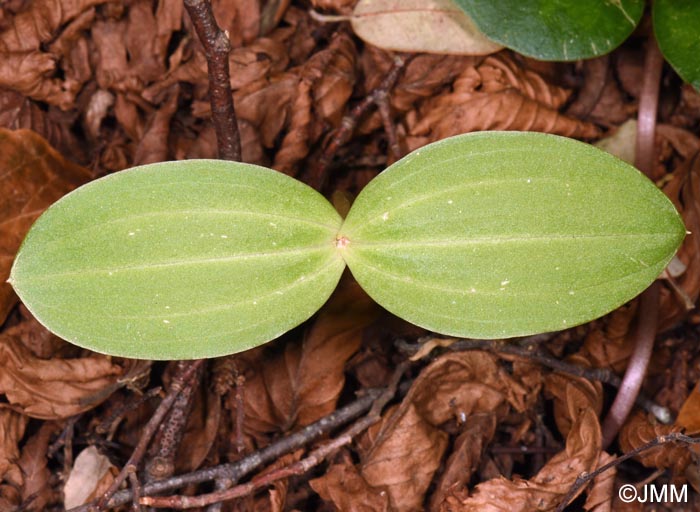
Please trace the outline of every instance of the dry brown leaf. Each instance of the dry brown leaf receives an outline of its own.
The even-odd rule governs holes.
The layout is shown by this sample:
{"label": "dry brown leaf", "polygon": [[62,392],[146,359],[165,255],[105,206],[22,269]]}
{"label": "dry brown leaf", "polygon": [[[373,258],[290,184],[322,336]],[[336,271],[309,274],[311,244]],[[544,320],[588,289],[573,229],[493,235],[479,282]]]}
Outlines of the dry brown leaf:
{"label": "dry brown leaf", "polygon": [[167,161],[169,154],[168,143],[170,132],[170,122],[177,109],[179,96],[179,86],[176,84],[170,89],[164,102],[153,114],[143,136],[139,142],[134,155],[133,165],[141,165],[160,162]]}
{"label": "dry brown leaf", "polygon": [[0,482],[8,482],[18,487],[23,483],[23,477],[18,463],[20,458],[20,453],[19,444],[24,435],[29,418],[26,416],[5,407],[0,407]]}
{"label": "dry brown leaf", "polygon": [[0,53],[0,87],[15,90],[34,99],[58,106],[63,109],[67,109],[73,106],[78,89],[77,84],[69,84],[57,79],[49,78],[56,71],[56,57],[50,54],[34,50],[29,51]]}
{"label": "dry brown leaf", "polygon": [[360,442],[360,451],[362,462],[360,466],[360,473],[370,486],[376,489],[386,489],[389,499],[391,510],[396,512],[420,510],[427,490],[438,467],[448,443],[448,435],[433,425],[421,415],[413,402],[405,400],[398,408],[389,408],[383,417],[383,421],[371,428]]}
{"label": "dry brown leaf", "polygon": [[367,482],[358,472],[353,464],[337,464],[330,467],[322,477],[309,481],[310,487],[325,500],[333,503],[336,509],[341,512],[388,512],[392,510],[389,506],[388,494],[384,491],[373,488]]}
{"label": "dry brown leaf", "polygon": [[308,155],[310,146],[319,139],[327,125],[337,127],[340,123],[346,105],[352,93],[355,80],[355,46],[353,40],[341,31],[332,40],[328,48],[316,53],[304,65],[300,71],[300,79],[291,109],[287,132],[275,157],[273,167],[288,174],[295,174],[295,165]]}
{"label": "dry brown leaf", "polygon": [[19,13],[15,16],[11,25],[0,33],[0,53],[23,51],[34,49],[38,49],[40,45],[52,39],[58,29],[80,13],[91,7],[105,2],[105,0],[78,0],[67,2],[63,0],[37,0],[27,4],[27,9]]}
{"label": "dry brown leaf", "polygon": [[481,462],[483,451],[492,439],[495,433],[497,424],[497,416],[492,413],[471,414],[465,423],[463,429],[454,442],[451,453],[446,461],[445,468],[437,483],[437,487],[430,499],[430,510],[438,510],[448,495],[460,490],[466,486]]}
{"label": "dry brown leaf", "polygon": [[579,474],[585,471],[590,472],[596,468],[600,451],[600,429],[597,417],[591,409],[584,409],[575,420],[567,437],[566,449],[550,459],[538,474],[530,480],[497,478],[478,484],[470,497],[460,500],[454,498],[444,502],[441,512],[530,512],[534,510],[547,510],[555,507],[568,492]]}
{"label": "dry brown leaf", "polygon": [[139,83],[131,80],[128,76],[127,50],[125,44],[127,25],[126,20],[108,20],[98,20],[93,26],[91,32],[92,40],[97,50],[95,78],[100,88],[107,90],[111,89],[122,92],[132,90],[136,91],[140,90]]}
{"label": "dry brown leaf", "polygon": [[594,367],[610,368],[617,372],[623,372],[634,347],[635,341],[635,333],[632,328],[637,308],[637,300],[615,310],[607,317],[604,327],[597,327],[589,332],[586,337],[579,355],[584,358],[585,362]]}
{"label": "dry brown leaf", "polygon": [[260,33],[260,0],[238,0],[234,3],[227,0],[213,0],[212,6],[217,22],[222,30],[227,31],[233,47],[238,47],[250,43],[257,38]]}
{"label": "dry brown leaf", "polygon": [[10,130],[29,129],[46,139],[60,154],[70,154],[76,162],[83,162],[85,158],[84,147],[79,144],[75,135],[71,130],[70,124],[53,118],[32,101],[17,92],[8,90],[0,90],[0,128],[6,128]]}
{"label": "dry brown leaf", "polygon": [[125,372],[122,367],[113,363],[107,356],[97,355],[73,359],[61,359],[56,357],[46,360],[37,358],[25,345],[23,340],[35,327],[26,322],[8,329],[0,335],[0,367],[4,369],[0,374],[0,391],[14,407],[30,417],[44,419],[60,419],[75,415],[92,408],[108,397],[111,392],[118,387],[118,380]]}
{"label": "dry brown leaf", "polygon": [[221,400],[219,395],[211,392],[206,385],[200,385],[198,399],[195,400],[193,409],[190,414],[182,440],[179,445],[175,463],[176,475],[196,470],[205,460],[215,442],[221,417]]}
{"label": "dry brown leaf", "polygon": [[[420,510],[425,499],[425,494],[440,464],[448,442],[448,435],[440,427],[447,422],[469,423],[474,415],[494,416],[486,420],[483,431],[477,428],[470,434],[477,450],[478,438],[485,444],[492,433],[488,425],[502,419],[511,411],[523,412],[534,404],[540,387],[539,379],[533,379],[533,387],[529,388],[509,375],[500,365],[496,356],[483,352],[446,353],[423,370],[400,405],[389,410],[383,416],[382,422],[371,428],[357,443],[360,454],[359,474],[375,493],[385,490],[389,497],[390,509],[397,511]],[[457,484],[460,469],[465,471],[478,461],[477,453],[454,456],[448,463],[451,468],[443,483],[443,490],[452,490]],[[352,501],[352,494],[340,487],[333,487],[333,503],[348,503]]]}
{"label": "dry brown leaf", "polygon": [[[678,431],[682,428],[678,425],[662,425],[639,410],[632,413],[621,429],[617,439],[623,452],[627,453],[643,445],[657,437]],[[685,469],[691,461],[691,452],[685,444],[667,444],[645,451],[635,458],[647,467],[662,469],[671,469],[674,475],[682,474]]]}
{"label": "dry brown leaf", "polygon": [[38,431],[27,440],[23,447],[19,463],[24,479],[24,484],[22,488],[22,499],[23,503],[31,502],[29,509],[39,511],[44,510],[52,495],[49,479],[51,474],[47,466],[47,453],[51,437],[59,431],[59,425],[52,422],[44,422]]}
{"label": "dry brown leaf", "polygon": [[[444,88],[448,87],[461,72],[468,66],[472,66],[483,60],[483,57],[475,57],[420,54],[410,60],[401,74],[396,85],[389,96],[392,109],[400,114],[404,114],[413,108],[415,101],[438,95]],[[365,78],[364,83],[364,89],[368,92],[378,87],[392,66],[394,58],[392,54],[370,45],[360,54],[359,61]],[[368,133],[382,126],[382,121],[379,113],[375,111],[359,124],[358,133]]]}
{"label": "dry brown leaf", "polygon": [[581,138],[595,138],[601,133],[595,125],[566,116],[557,110],[565,104],[570,92],[558,86],[547,83],[540,75],[519,65],[504,52],[488,57],[475,67],[466,67],[455,81],[451,91],[425,101],[407,116],[408,135],[407,140],[408,149],[412,150],[427,143],[461,133],[485,130],[516,130],[537,131]]}
{"label": "dry brown leaf", "polygon": [[105,492],[114,479],[114,474],[117,470],[105,455],[101,454],[95,446],[89,446],[80,452],[76,458],[65,483],[63,490],[65,508],[68,509],[82,505]]}
{"label": "dry brown leaf", "polygon": [[[246,352],[234,358],[246,379],[243,390],[245,426],[247,432],[256,436],[261,433],[284,432],[299,426],[305,426],[332,412],[345,382],[344,371],[345,362],[359,349],[364,329],[375,320],[379,308],[359,287],[354,281],[345,280],[322,310],[302,342],[287,342],[282,354],[271,357],[262,349]],[[229,394],[229,406],[235,416],[236,405],[233,394]]]}
{"label": "dry brown leaf", "polygon": [[692,435],[700,432],[700,385],[696,385],[684,402],[679,412],[675,423],[682,428],[685,433],[689,435]]}
{"label": "dry brown leaf", "polygon": [[[604,399],[602,384],[598,381],[593,382],[585,378],[557,373],[551,373],[546,378],[546,391],[548,395],[554,398],[554,416],[558,429],[564,436],[568,436],[573,424],[577,422],[582,410],[589,410],[597,416],[601,413]],[[582,356],[574,355],[567,360],[569,363],[582,366],[589,366],[589,364]]]}
{"label": "dry brown leaf", "polygon": [[[614,495],[615,479],[617,472],[616,468],[612,467],[598,475],[594,480],[588,492],[584,506],[584,510],[596,512],[611,512],[612,508],[612,503]],[[605,452],[601,452],[598,463],[598,467],[603,466],[613,461],[615,457]]]}
{"label": "dry brown leaf", "polygon": [[72,80],[62,80],[50,78],[56,67],[57,54],[43,52],[39,47],[52,40],[61,26],[66,25],[71,19],[105,0],[77,0],[73,2],[66,2],[59,0],[40,0],[27,4],[27,9],[14,16],[13,23],[0,33],[0,86],[13,89],[33,98],[67,109],[72,107],[80,84]]}
{"label": "dry brown leaf", "polygon": [[66,160],[59,154],[43,139],[34,132],[27,130],[12,131],[0,128],[0,154],[3,155],[0,161],[0,194],[4,199],[0,204],[0,324],[4,321],[16,299],[11,287],[6,283],[14,256],[31,225],[43,210],[71,190],[91,179],[89,171]]}
{"label": "dry brown leaf", "polygon": [[[670,198],[680,212],[687,230],[695,234],[700,233],[700,152],[695,152],[692,157],[688,158],[673,174],[664,191]],[[700,294],[700,236],[692,235],[686,237],[676,256],[687,266],[685,272],[675,279],[675,283],[680,287],[691,302],[696,303]],[[682,300],[669,293],[662,297],[660,311],[660,329],[666,329],[672,327],[679,321],[686,317],[688,313]]]}

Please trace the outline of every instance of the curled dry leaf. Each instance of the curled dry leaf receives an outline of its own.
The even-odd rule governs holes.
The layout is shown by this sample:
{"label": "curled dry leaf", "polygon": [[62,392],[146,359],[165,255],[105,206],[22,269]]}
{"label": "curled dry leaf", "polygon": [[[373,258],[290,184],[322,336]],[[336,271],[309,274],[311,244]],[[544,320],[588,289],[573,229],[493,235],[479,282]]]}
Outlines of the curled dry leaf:
{"label": "curled dry leaf", "polygon": [[338,33],[333,39],[329,47],[313,55],[301,69],[294,102],[291,106],[286,134],[276,155],[273,167],[288,174],[294,174],[294,165],[307,156],[311,145],[318,140],[326,124],[334,126],[339,125],[346,104],[352,93],[355,77],[355,45],[351,38],[344,33]]}
{"label": "curled dry leaf", "polygon": [[604,327],[597,327],[589,332],[586,337],[582,349],[578,355],[584,364],[600,368],[612,368],[615,372],[623,373],[635,343],[635,333],[632,326],[637,308],[638,301],[633,301],[613,311],[608,317]]}
{"label": "curled dry leaf", "polygon": [[[692,233],[700,233],[700,150],[685,161],[673,174],[664,191],[671,199],[676,207],[680,212],[687,230]],[[676,256],[682,261],[686,268],[683,274],[675,278],[675,284],[681,288],[684,295],[693,303],[697,302],[700,292],[700,236],[687,236]],[[662,298],[660,313],[660,329],[666,329],[674,326],[677,322],[686,317],[688,313],[683,300],[672,294],[668,294]]]}
{"label": "curled dry leaf", "polygon": [[90,409],[97,405],[119,386],[118,379],[124,372],[123,368],[115,364],[106,356],[97,355],[73,359],[62,359],[55,357],[47,360],[39,359],[25,346],[23,340],[27,333],[27,322],[6,330],[0,336],[0,367],[4,369],[0,375],[0,391],[14,407],[30,417],[44,419],[60,419],[75,415]]}
{"label": "curled dry leaf", "polygon": [[601,445],[600,427],[595,413],[590,409],[583,409],[574,421],[566,440],[566,449],[549,460],[536,476],[528,480],[516,478],[510,480],[500,477],[478,484],[470,497],[461,500],[456,497],[446,500],[440,510],[444,512],[480,512],[484,511],[495,512],[529,512],[533,510],[548,510],[556,506],[568,492],[580,473],[593,471],[597,466]]}
{"label": "curled dry leaf", "polygon": [[6,407],[0,407],[0,510],[12,510],[20,503],[20,497],[16,490],[22,487],[24,479],[19,463],[20,455],[19,444],[24,435],[29,418]]}
{"label": "curled dry leaf", "polygon": [[51,439],[59,430],[59,425],[52,422],[44,422],[38,431],[29,438],[24,444],[19,462],[24,478],[24,484],[22,488],[22,503],[31,502],[32,510],[44,510],[52,497],[52,492],[49,480],[51,473],[47,466],[48,462],[47,453]]}
{"label": "curled dry leaf", "polygon": [[[406,65],[388,99],[393,110],[402,115],[407,113],[413,108],[416,101],[438,95],[444,89],[450,86],[456,77],[468,66],[472,66],[482,61],[483,57],[426,54],[419,54],[410,59]],[[393,64],[393,54],[372,46],[368,46],[360,55],[359,60],[365,78],[363,87],[367,91],[372,91],[378,87],[389,71]],[[358,126],[358,133],[368,133],[382,126],[382,122],[379,112],[375,111]]]}
{"label": "curled dry leaf", "polygon": [[66,160],[43,139],[34,132],[27,130],[12,131],[0,128],[0,154],[4,156],[0,161],[0,194],[4,199],[0,204],[0,323],[4,322],[9,311],[15,303],[16,299],[11,287],[6,281],[12,262],[21,242],[35,219],[51,204],[73,189],[91,179],[89,171]]}
{"label": "curled dry leaf", "polygon": [[466,67],[454,82],[452,91],[427,100],[407,116],[408,133],[407,140],[408,149],[412,150],[425,144],[461,133],[486,130],[513,130],[536,131],[580,138],[594,138],[599,135],[599,129],[593,124],[569,117],[559,112],[571,93],[562,87],[547,83],[540,75],[521,66],[504,53],[488,57],[474,67]]}
{"label": "curled dry leaf", "polygon": [[[447,433],[440,428],[447,422],[470,424],[472,417],[485,417],[483,430],[476,428],[465,436],[475,442],[479,438],[484,445],[493,433],[488,424],[503,419],[511,411],[523,413],[536,401],[539,379],[533,379],[534,389],[511,377],[494,356],[483,351],[445,354],[423,370],[400,405],[387,411],[379,424],[375,425],[358,442],[360,455],[359,474],[375,494],[383,490],[388,493],[390,509],[396,511],[419,510],[425,498],[425,494],[439,466],[448,443]],[[451,469],[441,484],[441,492],[450,491],[459,483],[459,469],[468,470],[479,456],[475,453],[458,456],[459,460],[451,459],[448,463]],[[316,485],[330,496],[336,506],[351,502],[351,493],[341,483],[336,485],[337,475],[327,475],[315,481]]]}
{"label": "curled dry leaf", "polygon": [[[554,418],[562,435],[567,436],[573,425],[581,415],[581,410],[590,410],[597,416],[601,413],[603,405],[603,393],[602,384],[597,381],[593,382],[581,377],[556,373],[546,376],[546,392],[554,398]],[[572,356],[568,362],[583,366],[588,366],[587,362],[582,356]]]}
{"label": "curled dry leaf", "polygon": [[15,16],[12,23],[0,33],[0,86],[13,89],[33,98],[67,109],[72,106],[80,85],[69,81],[49,78],[56,66],[55,61],[59,55],[44,52],[40,47],[53,39],[60,27],[66,24],[72,19],[93,6],[104,2],[104,0],[78,0],[74,2],[64,2],[60,0],[41,0],[27,4],[27,8]]}
{"label": "curled dry leaf", "polygon": [[[250,351],[236,356],[237,365],[245,378],[243,391],[245,426],[246,432],[253,435],[275,432],[284,432],[296,427],[307,425],[332,412],[345,382],[344,371],[345,362],[359,349],[364,329],[375,320],[379,308],[353,281],[344,280],[319,315],[302,342],[289,342],[285,344],[283,353],[271,358],[265,350]],[[232,392],[229,396],[229,406],[235,416],[236,403]]]}
{"label": "curled dry leaf", "polygon": [[[618,439],[621,450],[626,453],[631,451],[651,441],[657,437],[680,430],[680,425],[664,425],[657,423],[654,419],[640,411],[634,411],[627,420],[620,431]],[[646,467],[670,469],[674,475],[682,474],[691,461],[692,453],[686,445],[669,443],[643,452],[635,457]]]}
{"label": "curled dry leaf", "polygon": [[[600,512],[610,512],[614,494],[615,478],[617,474],[617,469],[614,466],[598,475],[593,481],[592,485],[588,491],[584,507],[585,511]],[[598,462],[598,467],[603,466],[613,461],[615,457],[605,452],[601,452]]]}
{"label": "curled dry leaf", "polygon": [[437,487],[430,499],[430,510],[439,510],[440,506],[448,496],[461,490],[468,484],[481,462],[483,452],[493,438],[497,425],[497,416],[494,412],[472,414],[464,424],[462,432],[458,435],[452,447],[452,451],[445,464],[445,468],[437,483]]}
{"label": "curled dry leaf", "polygon": [[696,385],[685,400],[680,410],[676,419],[676,424],[681,427],[686,434],[692,435],[700,432],[700,387]]}
{"label": "curled dry leaf", "polygon": [[177,109],[179,96],[179,85],[174,85],[169,91],[167,96],[162,106],[154,112],[142,138],[140,140],[135,152],[133,164],[138,165],[167,161],[169,156],[168,143],[170,131],[170,122]]}
{"label": "curled dry leaf", "polygon": [[598,466],[601,449],[601,433],[596,411],[602,402],[602,393],[600,386],[596,387],[579,378],[551,374],[546,379],[545,392],[554,397],[555,403],[555,411],[559,411],[557,421],[563,429],[562,433],[567,437],[565,450],[552,457],[534,477],[528,480],[517,478],[510,480],[499,477],[478,484],[469,498],[457,492],[445,499],[440,508],[442,512],[495,511],[524,512],[534,510],[545,510],[555,507],[568,492],[579,474],[592,471]]}
{"label": "curled dry leaf", "polygon": [[9,90],[0,90],[0,127],[12,130],[29,129],[45,139],[61,154],[70,154],[78,162],[84,161],[84,147],[78,144],[76,136],[67,124],[52,118],[34,102],[19,93]]}
{"label": "curled dry leaf", "polygon": [[389,495],[384,491],[371,487],[359,473],[356,467],[351,464],[337,464],[330,467],[324,476],[310,481],[310,487],[325,500],[334,504],[337,510],[344,512],[387,512],[391,510],[389,503]]}

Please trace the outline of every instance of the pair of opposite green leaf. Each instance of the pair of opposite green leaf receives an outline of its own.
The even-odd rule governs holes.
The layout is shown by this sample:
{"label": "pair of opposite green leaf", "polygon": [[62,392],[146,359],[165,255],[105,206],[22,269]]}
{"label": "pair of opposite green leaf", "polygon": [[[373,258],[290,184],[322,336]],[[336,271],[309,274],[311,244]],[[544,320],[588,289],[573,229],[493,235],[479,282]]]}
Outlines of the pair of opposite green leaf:
{"label": "pair of opposite green leaf", "polygon": [[344,221],[318,192],[287,176],[262,167],[225,161],[199,160],[146,165],[99,179],[69,194],[47,210],[30,230],[14,262],[10,281],[27,306],[44,325],[66,340],[97,351],[121,356],[157,359],[212,357],[241,351],[273,339],[307,319],[322,306],[337,284],[346,264],[362,287],[382,306],[404,319],[439,333],[478,338],[510,337],[570,327],[598,317],[637,295],[662,271],[685,236],[683,224],[670,201],[636,169],[599,150],[571,139],[535,133],[492,132],[457,136],[417,150],[388,168],[361,192]]}

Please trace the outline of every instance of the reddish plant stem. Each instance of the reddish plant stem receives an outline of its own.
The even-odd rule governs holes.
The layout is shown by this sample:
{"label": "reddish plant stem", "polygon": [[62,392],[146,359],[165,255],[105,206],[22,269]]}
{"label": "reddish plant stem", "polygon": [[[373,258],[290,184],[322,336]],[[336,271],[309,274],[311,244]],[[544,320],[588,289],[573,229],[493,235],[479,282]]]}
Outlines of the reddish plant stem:
{"label": "reddish plant stem", "polygon": [[[602,446],[605,450],[611,444],[629,415],[640,391],[651,356],[658,327],[659,285],[656,281],[640,297],[635,345],[618,392],[602,424]],[[653,36],[649,37],[644,66],[644,75],[638,115],[635,166],[648,175],[651,175],[655,164],[655,131],[663,58]]]}
{"label": "reddish plant stem", "polygon": [[232,90],[230,85],[229,58],[231,47],[227,34],[220,29],[214,17],[210,2],[206,0],[184,0],[184,4],[192,21],[194,27],[203,46],[208,66],[209,90],[213,124],[216,132],[219,158],[226,160],[241,161],[241,143],[233,101]]}

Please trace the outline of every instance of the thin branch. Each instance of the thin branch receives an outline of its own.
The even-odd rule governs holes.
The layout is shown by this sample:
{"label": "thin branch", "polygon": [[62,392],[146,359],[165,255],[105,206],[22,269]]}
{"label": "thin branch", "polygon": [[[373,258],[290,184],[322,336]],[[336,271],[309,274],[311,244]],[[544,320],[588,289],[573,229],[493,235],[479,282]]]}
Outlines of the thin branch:
{"label": "thin branch", "polygon": [[236,486],[226,490],[193,497],[189,496],[177,495],[161,497],[142,497],[141,504],[152,507],[182,509],[200,507],[249,495],[279,480],[296,475],[302,475],[325,460],[330,455],[334,453],[339,449],[351,443],[358,435],[381,419],[381,412],[386,405],[394,396],[401,378],[409,363],[405,362],[397,367],[392,377],[390,385],[376,399],[367,415],[356,422],[343,433],[332,441],[323,445],[309,453],[307,457],[291,465],[269,473],[254,479],[250,482]]}
{"label": "thin branch", "polygon": [[181,372],[175,375],[172,382],[168,393],[159,405],[151,418],[144,428],[140,438],[132,454],[120,473],[109,488],[100,499],[97,504],[97,509],[102,509],[107,505],[114,494],[131,472],[135,472],[139,463],[143,457],[150,441],[180,392],[199,367],[203,364],[203,360],[197,360],[193,361],[189,361],[187,365],[182,368]]}
{"label": "thin branch", "polygon": [[635,449],[598,468],[594,471],[590,473],[585,472],[579,475],[567,494],[556,509],[556,512],[563,512],[566,507],[582,487],[604,472],[619,465],[623,462],[644,452],[653,448],[672,442],[678,442],[690,445],[700,444],[700,438],[691,437],[681,433],[676,432],[657,437]]}
{"label": "thin branch", "polygon": [[[543,335],[537,335],[517,340],[483,340],[467,339],[447,340],[440,344],[435,344],[435,348],[440,347],[453,351],[484,350],[499,354],[515,355],[540,364],[559,372],[584,378],[593,381],[599,381],[618,388],[622,385],[622,379],[611,370],[603,368],[592,368],[565,362],[540,352],[537,346]],[[672,420],[671,412],[665,407],[658,405],[642,394],[638,394],[635,401],[638,406],[654,415],[661,422],[668,425]],[[418,353],[424,343],[412,344],[400,340],[396,342],[399,348],[403,353],[410,354]]]}
{"label": "thin branch", "polygon": [[[369,410],[384,390],[380,389],[368,390],[361,396],[349,404],[335,411],[329,415],[288,436],[284,437],[263,449],[259,450],[236,462],[200,470],[166,479],[145,484],[141,490],[142,495],[151,495],[173,490],[187,485],[219,480],[229,480],[232,484],[248,474],[274,461],[285,454],[300,448],[364,413]],[[108,507],[116,507],[132,501],[133,495],[131,489],[116,492],[108,503]],[[96,503],[90,503],[71,509],[66,512],[89,512]]]}
{"label": "thin branch", "polygon": [[188,12],[198,36],[203,46],[208,66],[209,90],[213,124],[216,132],[219,158],[226,160],[241,161],[241,144],[230,81],[229,64],[230,42],[226,33],[220,29],[214,17],[210,2],[206,0],[184,0],[184,4]]}
{"label": "thin branch", "polygon": [[377,105],[382,119],[392,153],[398,157],[400,152],[397,141],[394,126],[390,118],[390,111],[388,103],[388,95],[397,82],[400,74],[412,57],[411,55],[396,54],[392,66],[382,80],[378,87],[365,96],[363,100],[352,108],[348,114],[342,119],[341,124],[320,156],[315,167],[310,172],[307,182],[315,188],[320,189],[325,181],[326,172],[332,160],[340,148],[349,141],[357,125],[362,117],[372,105]]}

